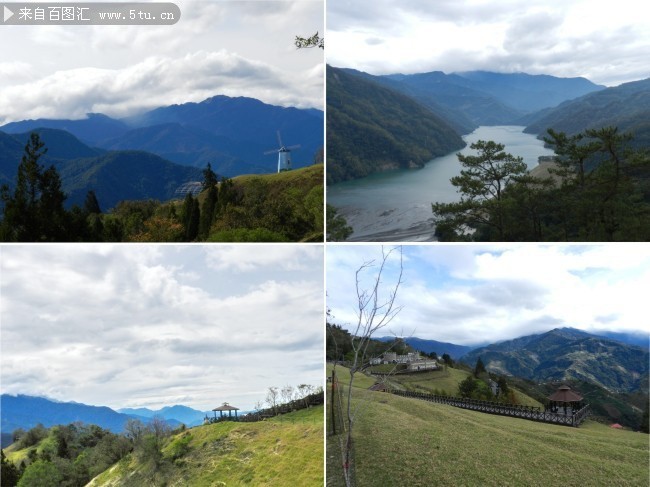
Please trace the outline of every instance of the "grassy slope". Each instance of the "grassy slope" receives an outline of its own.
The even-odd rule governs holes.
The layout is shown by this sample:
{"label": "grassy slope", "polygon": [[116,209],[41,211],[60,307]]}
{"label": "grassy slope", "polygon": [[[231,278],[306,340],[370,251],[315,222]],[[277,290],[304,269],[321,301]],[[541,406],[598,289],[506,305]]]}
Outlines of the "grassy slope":
{"label": "grassy slope", "polygon": [[[358,485],[429,485],[432,478],[440,485],[530,486],[555,484],[567,486],[601,485],[648,486],[648,435],[616,430],[589,420],[578,429],[492,415],[366,390],[368,378],[358,376],[355,380],[355,402],[361,403],[355,434],[356,479]],[[339,480],[332,477],[337,470],[338,455],[328,455],[328,485],[339,486]],[[338,368],[340,382],[347,383],[346,369]],[[336,440],[328,436],[328,449]]]}
{"label": "grassy slope", "polygon": [[[272,420],[254,423],[221,423],[193,428],[170,439],[170,444],[183,435],[191,434],[192,438],[189,444],[189,452],[174,462],[173,467],[164,468],[163,475],[167,485],[215,486],[224,485],[230,486],[245,485],[274,486],[296,485],[305,486],[321,486],[324,480],[323,463],[323,407],[319,406],[279,417]],[[95,478],[89,485],[96,486],[141,486],[143,481],[139,464],[129,456],[115,466]],[[163,449],[163,455],[169,455],[169,446]]]}
{"label": "grassy slope", "polygon": [[[436,390],[441,394],[448,395],[457,395],[458,387],[459,383],[472,374],[463,370],[452,368],[447,368],[446,370],[430,371],[413,374],[397,374],[392,376],[389,381],[393,387],[409,391],[432,393]],[[514,390],[519,404],[540,407],[542,404],[520,391]]]}

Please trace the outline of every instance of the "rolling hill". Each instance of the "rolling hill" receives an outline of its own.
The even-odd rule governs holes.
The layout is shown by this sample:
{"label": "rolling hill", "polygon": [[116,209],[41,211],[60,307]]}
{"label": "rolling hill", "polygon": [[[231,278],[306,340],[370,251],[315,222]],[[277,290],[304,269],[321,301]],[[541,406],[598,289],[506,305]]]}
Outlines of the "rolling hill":
{"label": "rolling hill", "polygon": [[647,381],[649,355],[647,350],[620,342],[569,328],[561,328],[538,335],[531,335],[490,345],[476,349],[463,356],[461,360],[473,366],[480,356],[487,370],[503,375],[516,376],[543,382],[573,379],[593,383],[611,391],[636,391],[642,386],[644,375]]}
{"label": "rolling hill", "polygon": [[531,121],[524,131],[533,134],[544,135],[548,128],[565,132],[570,135],[578,133],[588,129],[606,126],[617,126],[621,132],[632,132],[635,138],[632,144],[638,147],[647,147],[650,143],[650,78],[643,80],[627,83],[583,96],[574,100],[567,101],[552,110],[546,111]]}
{"label": "rolling hill", "polygon": [[327,184],[362,177],[372,173],[395,169],[420,167],[433,158],[463,147],[465,143],[453,128],[430,110],[411,98],[363,77],[328,65],[327,70],[327,99],[328,163]]}

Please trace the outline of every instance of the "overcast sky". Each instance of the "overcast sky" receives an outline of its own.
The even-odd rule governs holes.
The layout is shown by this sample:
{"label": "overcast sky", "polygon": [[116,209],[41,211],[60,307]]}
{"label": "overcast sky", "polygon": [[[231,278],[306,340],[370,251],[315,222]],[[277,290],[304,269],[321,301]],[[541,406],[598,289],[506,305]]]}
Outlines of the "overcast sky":
{"label": "overcast sky", "polygon": [[[650,247],[646,244],[569,246],[555,245],[529,245],[489,246],[474,244],[470,245],[435,245],[403,246],[404,268],[403,283],[398,291],[396,304],[404,306],[391,325],[374,336],[412,336],[464,345],[492,342],[545,332],[557,327],[572,327],[591,332],[606,331],[648,333],[647,303],[650,286]],[[332,321],[349,329],[355,322],[355,272],[364,262],[381,258],[381,246],[371,245],[327,246],[327,303],[334,317]],[[395,285],[398,259],[392,258],[389,262],[381,287],[384,294]],[[369,289],[368,277],[375,276],[377,267],[366,273],[361,289]]]}
{"label": "overcast sky", "polygon": [[585,77],[596,83],[612,86],[624,82],[648,78],[650,71],[647,60],[650,49],[650,18],[639,0],[559,0],[404,0],[397,2],[389,0],[328,0],[327,5],[327,62],[333,66],[354,68],[374,74],[411,73],[434,71],[455,72],[474,70],[487,70],[499,72],[524,72],[532,74],[548,74],[561,77]]}
{"label": "overcast sky", "polygon": [[0,125],[10,121],[39,118],[84,118],[86,113],[93,112],[120,117],[157,107],[193,101],[198,102],[215,95],[248,96],[276,105],[323,109],[323,49],[297,50],[294,45],[295,35],[307,36],[323,29],[324,6],[322,0],[275,1],[271,0],[235,0],[213,1],[180,0],[175,2],[181,9],[181,20],[173,26],[0,26],[0,44],[3,48],[0,60]]}
{"label": "overcast sky", "polygon": [[181,404],[207,411],[226,401],[244,410],[252,409],[257,401],[265,399],[267,387],[302,384],[323,385],[323,251],[320,245],[235,246],[85,245],[1,246],[0,251],[1,385],[2,393],[39,395],[59,400],[114,407],[158,407]]}

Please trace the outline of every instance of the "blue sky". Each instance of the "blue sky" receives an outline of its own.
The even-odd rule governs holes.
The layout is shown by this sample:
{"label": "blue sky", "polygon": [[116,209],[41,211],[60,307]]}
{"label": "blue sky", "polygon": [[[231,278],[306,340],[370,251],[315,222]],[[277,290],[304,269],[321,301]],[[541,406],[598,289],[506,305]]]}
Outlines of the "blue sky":
{"label": "blue sky", "polygon": [[59,400],[114,407],[158,407],[182,404],[199,409],[211,409],[226,401],[246,411],[265,398],[267,387],[304,384],[321,385],[323,365],[323,248],[317,245],[220,245],[216,246],[176,245],[25,245],[0,247],[1,384],[3,393],[39,395]]}
{"label": "blue sky", "polygon": [[[604,245],[538,245],[534,244],[490,246],[474,245],[403,245],[404,271],[396,302],[404,307],[390,325],[378,335],[404,335],[468,345],[504,340],[566,326],[588,331],[647,332],[646,293],[650,285],[650,247],[642,244]],[[364,262],[381,257],[381,247],[374,245],[329,245],[327,252],[327,302],[336,323],[348,327],[356,323],[355,272]],[[383,296],[396,284],[398,264],[394,253],[388,264],[382,283]],[[376,272],[376,267],[367,272],[362,288],[367,289]]]}

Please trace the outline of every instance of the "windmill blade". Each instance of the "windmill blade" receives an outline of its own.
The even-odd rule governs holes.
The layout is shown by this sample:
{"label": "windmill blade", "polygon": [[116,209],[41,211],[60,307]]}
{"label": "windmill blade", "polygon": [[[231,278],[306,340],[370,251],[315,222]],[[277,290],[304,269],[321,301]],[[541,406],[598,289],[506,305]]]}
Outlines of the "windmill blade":
{"label": "windmill blade", "polygon": [[292,150],[297,149],[301,147],[299,143],[298,145],[295,145],[284,148],[287,150]]}
{"label": "windmill blade", "polygon": [[269,150],[264,152],[264,155],[268,155],[271,154],[276,153],[280,150],[276,149],[272,149],[274,150]]}
{"label": "windmill blade", "polygon": [[283,145],[281,138],[280,132],[281,131],[277,130],[277,137],[279,145],[279,147],[282,147]]}

